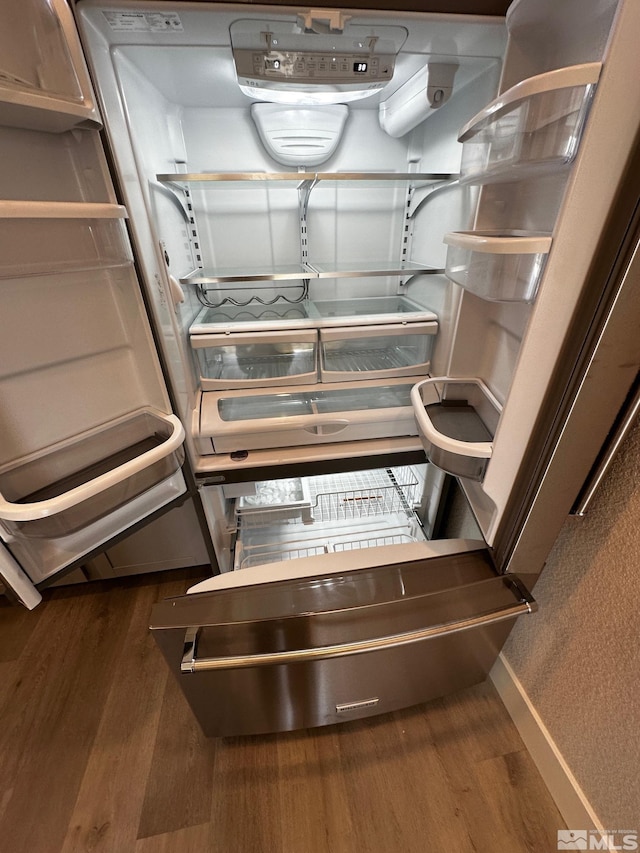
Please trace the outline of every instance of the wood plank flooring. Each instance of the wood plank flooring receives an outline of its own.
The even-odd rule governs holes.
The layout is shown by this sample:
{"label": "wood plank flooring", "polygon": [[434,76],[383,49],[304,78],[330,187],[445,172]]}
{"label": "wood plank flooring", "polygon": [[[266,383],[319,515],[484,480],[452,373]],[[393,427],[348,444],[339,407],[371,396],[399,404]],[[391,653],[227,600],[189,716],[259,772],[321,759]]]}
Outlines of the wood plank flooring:
{"label": "wood plank flooring", "polygon": [[46,591],[44,604],[31,613],[0,600],[0,852],[7,853],[277,853],[544,853],[557,850],[556,831],[566,827],[490,682],[409,710],[337,726],[273,736],[204,739],[146,627],[153,602],[180,593],[202,576],[191,569]]}

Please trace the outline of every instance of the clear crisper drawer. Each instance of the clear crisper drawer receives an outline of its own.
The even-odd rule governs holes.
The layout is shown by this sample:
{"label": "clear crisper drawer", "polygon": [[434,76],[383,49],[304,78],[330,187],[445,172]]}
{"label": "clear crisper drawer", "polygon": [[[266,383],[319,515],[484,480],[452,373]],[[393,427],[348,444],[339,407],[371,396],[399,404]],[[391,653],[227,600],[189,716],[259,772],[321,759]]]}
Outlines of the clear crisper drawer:
{"label": "clear crisper drawer", "polygon": [[411,398],[422,443],[428,460],[445,472],[478,481],[482,480],[492,451],[492,443],[501,411],[499,403],[481,380],[471,379],[432,378],[416,384],[412,389]]}
{"label": "clear crisper drawer", "polygon": [[52,538],[68,535],[99,519],[171,476],[182,465],[184,432],[178,418],[145,410],[104,425],[79,437],[73,438],[43,452],[12,464],[0,470],[0,520],[11,535],[23,537]]}
{"label": "clear crisper drawer", "polygon": [[312,386],[279,393],[266,394],[254,391],[207,392],[202,395],[200,425],[200,437],[212,438],[216,453],[223,453],[270,448],[320,444],[338,441],[416,435],[417,431],[410,398],[411,382],[382,382],[378,380],[370,383],[346,383],[335,386]]}
{"label": "clear crisper drawer", "polygon": [[122,221],[126,214],[125,208],[117,205],[93,203],[3,202],[0,206],[0,277],[46,274],[83,269],[100,268],[130,263],[132,259]]}
{"label": "clear crisper drawer", "polygon": [[600,63],[588,63],[552,71],[525,80],[505,92],[473,118],[460,132],[459,141],[463,143],[461,174],[463,182],[489,182],[519,179],[564,165],[572,161],[577,151],[582,131],[601,68]]}
{"label": "clear crisper drawer", "polygon": [[192,335],[191,342],[199,368],[201,387],[205,390],[259,386],[270,386],[289,385],[293,382],[312,381],[317,377],[317,334],[314,330],[285,332],[268,332],[255,334],[219,335]]}
{"label": "clear crisper drawer", "polygon": [[490,231],[452,232],[445,235],[444,241],[447,245],[446,275],[453,281],[487,301],[532,302],[535,298],[542,273],[551,244],[551,237],[547,234],[517,231],[494,232]]}
{"label": "clear crisper drawer", "polygon": [[320,334],[321,364],[320,369],[322,381],[347,381],[356,378],[382,378],[423,374],[428,372],[432,347],[433,337],[437,331],[437,322],[424,323],[398,324],[366,327],[360,326],[332,329],[321,329]]}

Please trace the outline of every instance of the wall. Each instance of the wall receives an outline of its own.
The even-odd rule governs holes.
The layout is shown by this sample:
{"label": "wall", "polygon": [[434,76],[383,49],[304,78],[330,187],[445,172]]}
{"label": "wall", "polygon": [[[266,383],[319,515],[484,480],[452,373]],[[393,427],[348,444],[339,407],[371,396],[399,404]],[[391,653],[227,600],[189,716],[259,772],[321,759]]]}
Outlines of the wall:
{"label": "wall", "polygon": [[637,674],[640,656],[640,613],[638,609],[638,585],[640,576],[640,422],[626,438],[585,519],[567,519],[534,592],[541,609],[533,618],[520,620],[502,651],[604,828],[640,829],[640,786],[638,736],[640,729],[640,679]]}

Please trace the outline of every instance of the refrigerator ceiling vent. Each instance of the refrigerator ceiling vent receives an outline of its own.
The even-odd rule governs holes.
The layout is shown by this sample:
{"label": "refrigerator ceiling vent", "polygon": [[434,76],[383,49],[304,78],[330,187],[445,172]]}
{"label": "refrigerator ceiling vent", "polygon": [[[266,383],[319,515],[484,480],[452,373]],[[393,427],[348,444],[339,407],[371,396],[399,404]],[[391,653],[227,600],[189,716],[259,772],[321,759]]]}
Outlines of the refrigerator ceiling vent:
{"label": "refrigerator ceiling vent", "polygon": [[341,138],[349,108],[345,105],[335,105],[304,107],[295,107],[264,103],[254,103],[251,108],[251,114],[265,148],[271,157],[281,164],[289,166],[316,166],[328,160],[336,150]]}

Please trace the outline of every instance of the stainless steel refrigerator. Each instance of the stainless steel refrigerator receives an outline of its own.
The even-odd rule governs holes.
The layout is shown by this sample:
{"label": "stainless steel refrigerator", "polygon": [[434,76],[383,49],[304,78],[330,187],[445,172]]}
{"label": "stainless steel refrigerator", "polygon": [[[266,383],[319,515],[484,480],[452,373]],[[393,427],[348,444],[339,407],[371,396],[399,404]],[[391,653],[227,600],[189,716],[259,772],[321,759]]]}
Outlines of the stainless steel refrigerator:
{"label": "stainless steel refrigerator", "polygon": [[2,6],[0,88],[0,324],[0,571],[5,587],[28,607],[37,606],[42,588],[147,522],[188,500],[195,506],[212,559],[212,578],[154,609],[150,627],[204,730],[210,734],[265,732],[348,720],[416,703],[484,679],[516,618],[537,608],[530,591],[565,518],[596,481],[634,394],[638,368],[638,136],[640,96],[634,83],[640,11],[634,2],[514,2],[505,18],[466,14],[196,3],[34,0]]}

